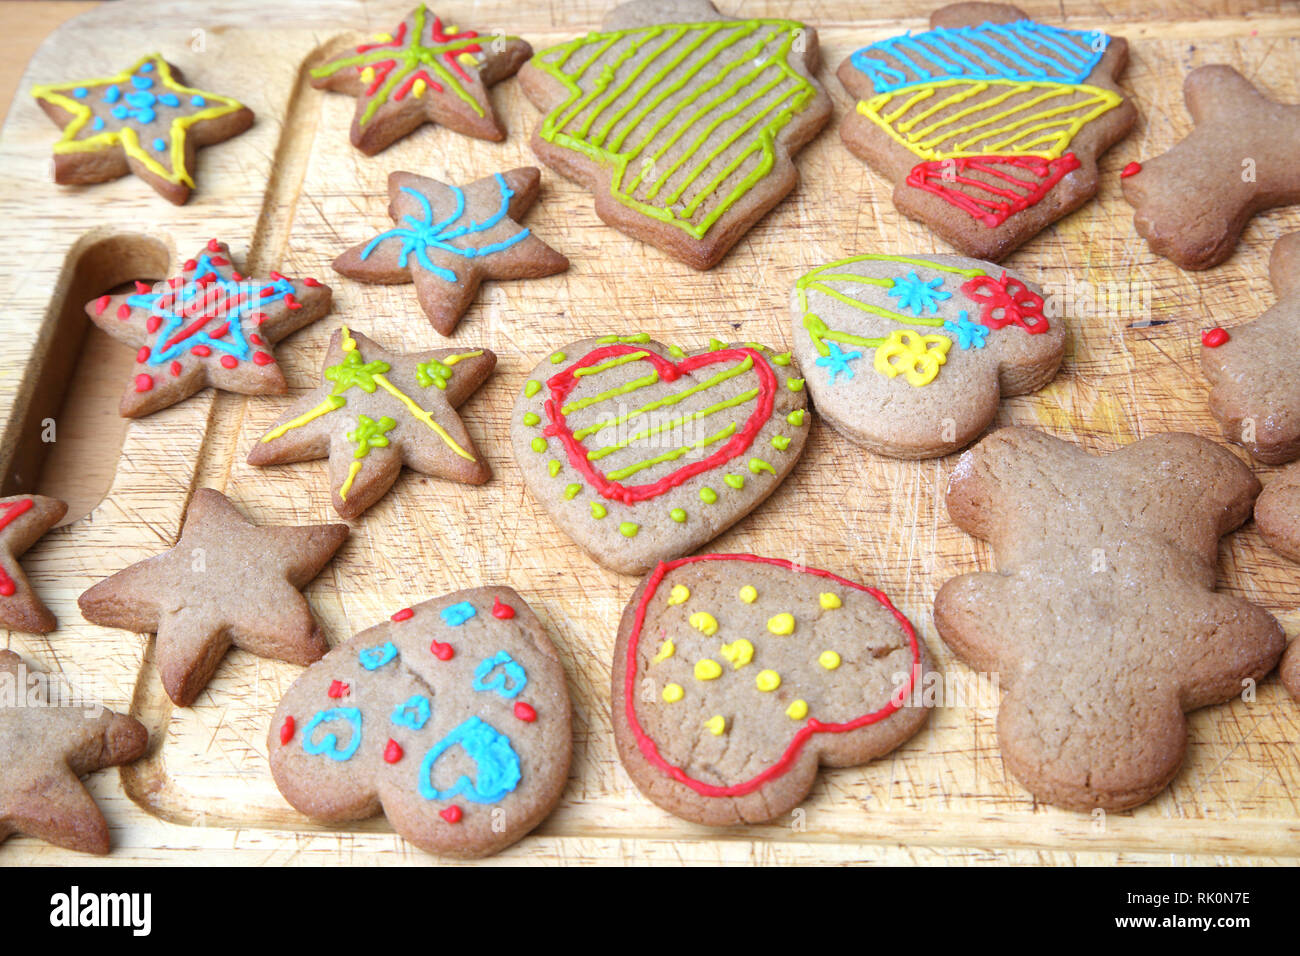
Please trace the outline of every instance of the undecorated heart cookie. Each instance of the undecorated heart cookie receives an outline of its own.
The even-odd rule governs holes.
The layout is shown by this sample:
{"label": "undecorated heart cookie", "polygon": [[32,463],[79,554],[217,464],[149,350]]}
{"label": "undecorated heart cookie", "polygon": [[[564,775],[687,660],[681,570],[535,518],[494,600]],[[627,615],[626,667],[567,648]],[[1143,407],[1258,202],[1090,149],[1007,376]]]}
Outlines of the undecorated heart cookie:
{"label": "undecorated heart cookie", "polygon": [[789,353],[776,354],[758,343],[730,345],[714,340],[708,348],[691,352],[662,345],[641,334],[583,339],[551,354],[534,369],[515,403],[511,425],[512,444],[527,487],[570,537],[602,565],[625,574],[640,574],[662,561],[686,554],[717,536],[762,502],[792,469],[803,450],[809,423],[804,383]]}
{"label": "undecorated heart cookie", "polygon": [[639,587],[624,612],[615,649],[612,690],[614,730],[621,760],[637,787],[656,804],[685,819],[709,825],[767,822],[788,813],[807,796],[820,766],[861,765],[898,747],[921,728],[929,712],[920,702],[919,687],[930,666],[925,646],[909,622],[880,591],[827,572],[757,556],[709,554],[662,563]]}
{"label": "undecorated heart cookie", "polygon": [[948,255],[917,257],[865,254],[827,264],[799,278],[792,293],[794,352],[807,376],[810,391],[821,415],[846,437],[877,453],[908,459],[942,456],[971,442],[994,421],[1001,397],[1030,393],[1044,387],[1059,370],[1067,335],[1063,321],[1046,317],[1040,288],[990,263]]}
{"label": "undecorated heart cookie", "polygon": [[571,753],[570,705],[564,670],[546,631],[523,599],[510,587],[483,587],[449,594],[394,613],[391,620],[354,636],[307,670],[286,693],[274,717],[268,740],[270,767],[277,786],[292,806],[317,820],[338,823],[385,814],[397,833],[425,851],[463,857],[483,856],[503,849],[536,827],[558,802],[567,779]]}

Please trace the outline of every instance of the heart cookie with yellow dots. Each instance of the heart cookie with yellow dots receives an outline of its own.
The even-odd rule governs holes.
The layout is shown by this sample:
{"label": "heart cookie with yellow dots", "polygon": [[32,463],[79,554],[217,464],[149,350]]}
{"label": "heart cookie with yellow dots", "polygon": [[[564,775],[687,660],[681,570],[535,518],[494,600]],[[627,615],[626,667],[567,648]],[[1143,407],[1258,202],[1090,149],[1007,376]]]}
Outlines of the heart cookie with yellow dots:
{"label": "heart cookie with yellow dots", "polygon": [[928,715],[921,696],[924,675],[931,669],[927,649],[908,620],[881,591],[826,572],[763,556],[708,554],[660,564],[637,590],[624,612],[615,650],[612,694],[615,737],[622,762],[638,788],[656,804],[685,819],[713,826],[772,821],[793,810],[811,791],[819,766],[855,766],[892,751],[918,731]]}
{"label": "heart cookie with yellow dots", "polygon": [[714,340],[708,348],[689,353],[651,341],[647,333],[581,340],[551,354],[532,372],[514,406],[511,430],[513,448],[528,488],[573,540],[604,566],[626,574],[642,574],[660,561],[686,554],[718,536],[772,493],[802,454],[809,423],[804,383],[793,357],[754,343],[730,345]]}

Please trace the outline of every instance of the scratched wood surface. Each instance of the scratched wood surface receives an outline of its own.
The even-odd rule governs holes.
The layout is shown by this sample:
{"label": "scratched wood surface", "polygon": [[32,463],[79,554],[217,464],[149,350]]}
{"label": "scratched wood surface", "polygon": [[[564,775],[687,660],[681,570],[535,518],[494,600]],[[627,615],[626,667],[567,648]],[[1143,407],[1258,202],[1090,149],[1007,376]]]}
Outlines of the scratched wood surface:
{"label": "scratched wood surface", "polygon": [[[407,3],[187,3],[129,0],[99,7],[60,28],[31,59],[0,139],[0,331],[0,466],[31,462],[50,395],[34,386],[83,335],[77,304],[144,269],[155,279],[213,235],[228,240],[246,272],[319,275],[335,287],[335,312],[278,348],[294,396],[246,398],[207,391],[156,416],[119,426],[113,410],[130,361],[91,334],[80,365],[64,363],[76,402],[64,407],[43,473],[27,463],[9,482],[23,489],[87,495],[88,475],[107,469],[112,481],[29,553],[24,566],[62,625],[45,639],[9,632],[2,643],[139,716],[151,729],[151,752],[131,768],[97,774],[88,782],[114,830],[111,863],[437,863],[397,838],[382,818],[338,828],[319,827],[286,806],[267,773],[265,737],[274,706],[300,669],[233,651],[193,708],[173,708],[161,688],[148,637],[86,625],[74,602],[91,583],[174,544],[188,497],[197,486],[219,487],[258,522],[332,521],[323,462],[257,470],[244,463],[249,447],[301,391],[315,386],[329,332],[344,320],[390,347],[440,347],[407,286],[363,286],[335,277],[327,265],[340,250],[386,226],[383,191],[388,170],[401,168],[460,182],[534,160],[526,141],[539,116],[511,81],[493,91],[510,138],[492,145],[427,127],[372,159],[347,144],[352,99],[309,89],[302,68],[330,42],[392,27]],[[995,735],[997,694],[945,651],[930,621],[934,593],[949,576],[991,566],[987,549],[948,524],[941,500],[955,457],[916,464],[871,457],[815,424],[804,460],[766,505],[714,543],[717,548],[796,558],[884,588],[918,626],[948,679],[928,727],[894,754],[867,767],[826,772],[795,818],[765,826],[713,832],[661,812],[636,792],[616,759],[608,717],[610,657],[619,615],[637,582],[599,568],[565,538],[525,492],[508,449],[508,409],[529,368],[556,345],[585,335],[642,330],[689,347],[728,335],[789,347],[788,287],[805,269],[852,253],[950,251],[892,209],[888,187],[842,148],[832,125],[799,158],[803,183],[710,273],[699,274],[600,224],[587,193],[546,170],[542,200],[525,222],[572,260],[571,271],[542,281],[488,284],[451,341],[496,350],[499,370],[462,411],[495,476],[475,489],[408,474],[356,523],[350,541],[306,593],[335,644],[402,607],[456,588],[501,581],[515,585],[550,627],[567,666],[575,705],[575,762],[563,803],[541,827],[494,862],[1267,863],[1300,856],[1300,709],[1271,678],[1247,701],[1194,713],[1187,762],[1173,786],[1145,807],[1100,819],[1037,805],[1002,769]],[[1273,239],[1300,226],[1300,208],[1254,219],[1236,256],[1211,273],[1187,274],[1152,256],[1135,232],[1116,175],[1127,162],[1160,152],[1189,130],[1180,81],[1195,65],[1227,61],[1280,98],[1300,102],[1300,19],[1289,4],[1171,0],[1156,10],[1142,0],[1072,4],[1064,21],[1057,3],[1021,3],[1044,21],[1127,36],[1134,55],[1123,82],[1142,114],[1134,134],[1103,158],[1100,199],[1030,243],[1007,263],[1064,296],[1072,337],[1061,376],[1041,394],[1006,402],[998,421],[1039,426],[1098,450],[1172,428],[1216,436],[1195,357],[1200,327],[1251,320],[1274,301],[1264,271]],[[197,193],[186,207],[171,207],[136,179],[72,190],[49,182],[50,145],[58,133],[29,98],[30,84],[101,75],[155,49],[177,62],[195,85],[242,98],[259,117],[250,133],[200,153]],[[824,83],[840,117],[852,106],[831,71],[855,46],[924,24],[931,4],[913,0],[864,6],[851,0],[744,3],[744,14],[800,17],[821,29]],[[510,30],[541,48],[598,27],[604,1],[447,4],[461,26]],[[1250,525],[1222,546],[1221,587],[1267,606],[1295,636],[1298,568],[1273,555]],[[23,838],[0,845],[0,865],[93,861]],[[129,234],[125,258],[103,243]]]}

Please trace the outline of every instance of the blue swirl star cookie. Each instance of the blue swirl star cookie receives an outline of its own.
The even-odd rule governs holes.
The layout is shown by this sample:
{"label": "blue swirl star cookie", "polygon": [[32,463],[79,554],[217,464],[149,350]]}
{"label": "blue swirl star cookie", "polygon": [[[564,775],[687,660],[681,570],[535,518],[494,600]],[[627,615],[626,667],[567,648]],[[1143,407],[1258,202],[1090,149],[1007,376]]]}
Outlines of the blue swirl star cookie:
{"label": "blue swirl star cookie", "polygon": [[54,147],[54,181],[63,185],[81,185],[105,182],[133,172],[174,205],[185,204],[195,186],[193,171],[197,147],[223,142],[247,130],[253,124],[253,113],[235,99],[186,86],[180,71],[157,54],[150,54],[122,73],[106,78],[35,86],[31,92],[47,115],[64,130]]}

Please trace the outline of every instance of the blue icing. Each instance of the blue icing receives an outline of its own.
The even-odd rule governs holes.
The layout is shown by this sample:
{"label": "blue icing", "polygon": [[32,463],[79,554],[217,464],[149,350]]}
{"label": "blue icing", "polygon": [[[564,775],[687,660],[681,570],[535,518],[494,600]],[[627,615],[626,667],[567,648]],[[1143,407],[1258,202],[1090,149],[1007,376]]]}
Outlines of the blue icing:
{"label": "blue icing", "polygon": [[145,62],[139,68],[140,72],[147,73],[154,71],[154,64],[151,62]]}
{"label": "blue icing", "polygon": [[819,357],[815,362],[816,365],[828,368],[828,381],[833,384],[837,373],[841,373],[848,379],[852,379],[856,373],[849,363],[862,359],[862,353],[857,351],[847,353],[843,352],[837,343],[827,341],[827,346],[830,351],[826,356]]}
{"label": "blue icing", "polygon": [[143,76],[133,75],[130,80],[133,86],[138,90],[150,90],[154,85],[154,81],[151,77]]}
{"label": "blue icing", "polygon": [[899,299],[899,310],[911,309],[917,316],[928,310],[931,315],[937,312],[939,303],[952,297],[952,293],[942,290],[943,278],[939,277],[929,281],[921,280],[913,270],[904,277],[895,278],[887,294],[891,297]]}
{"label": "blue icing", "polygon": [[448,626],[459,626],[475,616],[477,612],[473,605],[468,602],[459,602],[443,609],[439,614]]}
{"label": "blue icing", "polygon": [[[422,761],[418,786],[419,792],[425,799],[447,801],[461,796],[475,803],[495,803],[516,789],[521,778],[520,760],[508,738],[476,716],[460,724],[429,750]],[[476,766],[475,780],[464,774],[448,788],[439,789],[433,785],[432,775],[438,761],[446,751],[459,745]]]}
{"label": "blue icing", "polygon": [[206,105],[206,101],[203,96],[196,94],[191,97],[191,104],[196,107],[202,107]]}
{"label": "blue icing", "polygon": [[[360,747],[362,717],[358,708],[334,708],[318,712],[308,723],[302,732],[302,746],[305,753],[312,755],[325,755],[336,761],[344,761],[350,759]],[[330,723],[339,720],[347,721],[351,730],[350,738],[346,746],[340,746],[337,735],[331,732],[325,733],[318,742],[313,739],[314,732],[322,723]]]}
{"label": "blue icing", "polygon": [[959,78],[978,80],[998,79],[1082,84],[1103,56],[1110,38],[1099,31],[1070,30],[1023,20],[1003,25],[985,23],[975,27],[942,28],[886,39],[853,52],[851,59],[855,67],[868,76],[878,94],[933,80]]}
{"label": "blue icing", "polygon": [[391,719],[393,723],[418,731],[423,728],[431,716],[431,705],[428,699],[422,695],[414,694],[405,703],[397,706],[391,715]]}
{"label": "blue icing", "polygon": [[175,94],[169,93],[158,96],[159,102],[167,106],[175,108],[180,106],[179,98]]}
{"label": "blue icing", "polygon": [[161,152],[166,149],[166,141],[162,138],[154,138],[152,145],[155,150]]}
{"label": "blue icing", "polygon": [[943,327],[957,338],[959,349],[979,349],[985,347],[987,337],[990,331],[989,327],[982,324],[969,321],[968,312],[964,310],[959,313],[959,319],[955,322],[946,320]]}
{"label": "blue icing", "polygon": [[92,122],[92,129],[96,131],[103,130],[105,125],[103,118],[95,115]]}
{"label": "blue icing", "polygon": [[73,90],[73,96],[79,99],[84,99],[88,95],[88,91],[86,87],[78,87]]}
{"label": "blue icing", "polygon": [[[507,651],[502,650],[492,657],[482,660],[475,670],[472,686],[475,691],[494,691],[506,699],[514,699],[527,685],[526,671],[512,657]],[[485,680],[490,674],[492,679]]]}
{"label": "blue icing", "polygon": [[358,654],[360,663],[367,671],[373,671],[387,664],[397,657],[398,652],[396,646],[390,641],[375,647],[364,649]]}
{"label": "blue icing", "polygon": [[115,84],[107,87],[104,94],[104,102],[111,104],[117,103],[121,96],[121,89]]}
{"label": "blue icing", "polygon": [[125,119],[130,115],[130,111],[126,106],[118,105],[113,108],[111,112],[112,116],[120,120]]}

